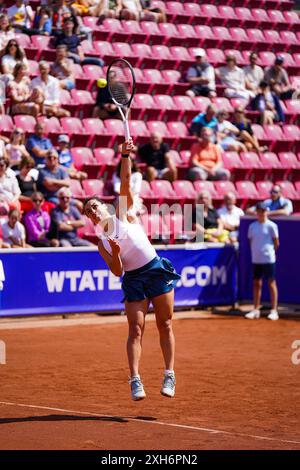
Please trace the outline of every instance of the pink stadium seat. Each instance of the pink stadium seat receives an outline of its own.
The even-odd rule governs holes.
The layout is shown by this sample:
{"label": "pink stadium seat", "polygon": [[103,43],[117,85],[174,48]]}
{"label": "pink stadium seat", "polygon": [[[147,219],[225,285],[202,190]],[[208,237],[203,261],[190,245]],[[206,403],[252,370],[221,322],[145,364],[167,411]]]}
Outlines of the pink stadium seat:
{"label": "pink stadium seat", "polygon": [[172,186],[170,182],[166,180],[155,180],[150,183],[151,188],[153,192],[158,198],[158,200],[159,204],[166,203],[172,203],[178,200],[178,196],[175,194]]}
{"label": "pink stadium seat", "polygon": [[232,6],[226,5],[221,5],[219,6],[218,7],[218,11],[220,16],[223,20],[223,24],[227,26],[227,27],[234,26],[239,26],[240,22],[236,15],[236,14]]}
{"label": "pink stadium seat", "polygon": [[[104,72],[102,68],[96,65],[83,65],[82,69],[81,74],[78,78],[83,78],[86,80],[84,81],[89,80],[88,86],[88,90],[90,91],[94,83],[98,78],[103,77],[105,76]],[[73,65],[77,65],[79,64],[75,64]],[[76,84],[77,86],[77,82],[76,80]],[[81,69],[80,65],[79,66]],[[85,89],[87,88],[82,88]]]}
{"label": "pink stadium seat", "polygon": [[236,184],[238,199],[243,201],[242,203],[242,207],[245,208],[247,204],[252,203],[258,200],[259,200],[259,195],[256,188],[254,183],[250,181],[237,181]]}
{"label": "pink stadium seat", "polygon": [[157,240],[158,242],[162,238],[164,233],[166,232],[166,228],[164,226],[164,222],[160,214],[145,214],[141,215],[141,223],[146,234],[153,241]]}
{"label": "pink stadium seat", "polygon": [[299,146],[300,138],[300,131],[299,126],[295,125],[285,125],[283,128],[283,138],[288,141],[288,144],[289,150],[295,149],[296,151],[300,150],[300,144]]}
{"label": "pink stadium seat", "polygon": [[[291,115],[291,122],[294,123],[295,123],[300,120],[298,119],[300,115],[300,99],[299,99],[295,100],[289,100],[285,101],[286,108],[286,112]],[[300,94],[299,93],[299,98],[300,98]]]}
{"label": "pink stadium seat", "polygon": [[84,226],[79,228],[78,231],[78,235],[82,238],[86,239],[95,244],[97,244],[98,240],[98,236],[97,236],[95,231],[95,227],[92,221],[86,217],[84,216],[83,215],[83,220],[86,224]]}
{"label": "pink stadium seat", "polygon": [[267,14],[272,24],[273,28],[276,28],[276,30],[281,29],[286,29],[286,20],[283,14],[279,9],[277,10],[273,9],[275,10],[269,10],[268,9]]}
{"label": "pink stadium seat", "polygon": [[[52,61],[55,60],[56,54],[54,49],[49,49],[50,38],[49,36],[37,35],[33,35],[32,37],[31,35],[31,40],[32,46],[28,46],[33,48],[36,52],[36,53],[37,54],[33,56],[37,59],[35,60],[40,60],[42,57],[45,61],[46,60]],[[34,57],[29,57],[32,58]]]}
{"label": "pink stadium seat", "polygon": [[197,47],[199,44],[199,39],[197,35],[196,31],[192,25],[188,24],[178,24],[177,26],[177,30],[181,38],[181,43],[182,45],[182,41],[186,47]]}
{"label": "pink stadium seat", "polygon": [[266,41],[268,44],[268,48],[271,50],[275,51],[280,52],[283,50],[282,41],[278,31],[274,30],[264,30],[264,34]]}
{"label": "pink stadium seat", "polygon": [[202,17],[201,9],[200,5],[196,2],[192,3],[193,2],[186,3],[188,2],[185,2],[184,7],[184,9],[187,15],[188,15],[187,22],[191,24],[200,22]]}
{"label": "pink stadium seat", "polygon": [[225,55],[233,55],[236,57],[237,63],[240,66],[246,65],[246,63],[247,63],[240,50],[232,49],[228,49],[224,51]]}
{"label": "pink stadium seat", "polygon": [[179,112],[179,120],[183,120],[188,121],[192,119],[199,112],[197,108],[196,110],[193,100],[190,97],[186,96],[182,96],[178,95],[173,97],[173,102],[175,107]]}
{"label": "pink stadium seat", "polygon": [[154,203],[158,201],[158,198],[155,198],[155,196],[152,191],[152,190],[148,181],[144,180],[142,180],[142,185],[140,193],[140,197],[142,198],[144,203],[148,208],[151,203]]}
{"label": "pink stadium seat", "polygon": [[278,156],[283,169],[286,169],[285,176],[284,174],[284,179],[288,179],[291,176],[295,181],[295,179],[299,179],[300,173],[300,163],[297,158],[295,154],[291,152],[280,152]]}
{"label": "pink stadium seat", "polygon": [[23,48],[28,48],[29,50],[32,46],[32,45],[31,41],[30,36],[27,35],[22,33],[16,33],[15,36],[15,38],[20,46]]}
{"label": "pink stadium seat", "polygon": [[193,184],[196,192],[197,198],[201,192],[204,191],[209,191],[213,199],[220,199],[220,197],[217,192],[215,188],[214,183],[211,181],[202,181],[198,180],[200,181],[195,181]]}
{"label": "pink stadium seat", "polygon": [[270,181],[257,181],[256,183],[256,187],[258,192],[258,196],[260,200],[264,200],[269,198],[270,196],[270,192],[273,186],[273,183]]}
{"label": "pink stadium seat", "polygon": [[172,213],[167,213],[163,215],[163,218],[165,225],[168,237],[172,238],[171,239],[171,243],[175,243],[173,242],[179,243],[179,240],[182,240],[182,236],[184,232],[185,228],[184,223],[184,218],[182,213],[178,212],[170,212]]}
{"label": "pink stadium seat", "polygon": [[118,19],[110,18],[106,18],[103,22],[101,26],[97,28],[97,35],[96,37],[102,40],[108,40],[109,42],[118,41],[123,41],[127,39],[127,35],[125,30],[124,32],[123,26],[119,20]]}
{"label": "pink stadium seat", "polygon": [[137,66],[138,61],[139,59],[137,55],[132,51],[130,44],[129,44],[125,42],[114,42],[113,45],[114,55],[117,57],[121,57],[126,59],[130,62],[133,67]]}
{"label": "pink stadium seat", "polygon": [[87,117],[91,115],[92,113],[93,108],[95,105],[95,101],[90,92],[86,90],[80,90],[74,89],[72,90],[71,91],[71,97],[74,103],[77,107],[76,114],[77,115],[81,117]]}
{"label": "pink stadium seat", "polygon": [[177,180],[173,182],[173,186],[176,196],[179,200],[181,204],[190,203],[194,202],[196,199],[196,192],[192,182],[185,180]]}
{"label": "pink stadium seat", "polygon": [[176,70],[180,70],[180,71],[184,70],[188,67],[193,63],[194,63],[194,57],[189,54],[189,50],[182,46],[172,46],[170,49],[171,54],[176,62],[175,66]]}
{"label": "pink stadium seat", "polygon": [[174,146],[179,145],[181,149],[186,149],[190,148],[190,147],[195,140],[195,138],[190,136],[189,133],[187,126],[182,122],[179,122],[175,121],[173,122],[168,122],[167,125],[168,130],[171,137],[175,139]]}
{"label": "pink stadium seat", "polygon": [[198,46],[204,46],[210,48],[216,47],[217,43],[217,41],[214,36],[214,34],[211,27],[207,25],[198,25],[194,28],[198,38],[198,44],[195,45]]}
{"label": "pink stadium seat", "polygon": [[95,148],[94,151],[94,157],[98,164],[100,165],[98,177],[102,177],[105,175],[105,177],[110,180],[114,172],[118,161],[115,157],[115,153],[113,149],[109,148]]}
{"label": "pink stadium seat", "polygon": [[[24,132],[29,133],[33,133],[36,122],[35,118],[33,116],[27,115],[15,115],[14,118],[14,122],[16,127],[18,127],[22,128]],[[2,121],[2,116],[1,119]]]}
{"label": "pink stadium seat", "polygon": [[265,175],[265,170],[262,165],[259,157],[257,153],[253,152],[242,152],[241,155],[241,159],[243,168],[247,170],[246,179],[253,177],[255,180],[263,178]]}
{"label": "pink stadium seat", "polygon": [[275,55],[273,52],[269,51],[262,51],[259,53],[260,65],[262,65],[264,67],[268,67],[273,65],[275,60]]}
{"label": "pink stadium seat", "polygon": [[284,11],[283,13],[286,23],[287,29],[296,31],[300,31],[300,18],[297,12],[295,11]]}
{"label": "pink stadium seat", "polygon": [[296,199],[300,198],[299,197],[295,188],[292,182],[288,181],[284,180],[286,181],[277,181],[275,182],[281,186],[281,188],[283,197],[285,197],[292,200]]}
{"label": "pink stadium seat", "polygon": [[79,180],[71,179],[70,180],[70,187],[73,197],[77,199],[84,199],[86,196]]}
{"label": "pink stadium seat", "polygon": [[108,194],[108,190],[103,180],[95,179],[88,179],[90,180],[85,180],[82,182],[83,188],[87,197],[95,195],[99,196],[102,200],[109,202],[110,202],[114,201],[115,197],[114,195]]}
{"label": "pink stadium seat", "polygon": [[138,137],[139,139],[139,143],[141,144],[146,143],[149,139],[148,140],[149,133],[144,121],[140,120],[135,120],[131,119],[129,125],[131,135],[133,138]]}
{"label": "pink stadium seat", "polygon": [[214,26],[212,29],[215,37],[218,42],[217,43],[217,47],[229,48],[234,47],[234,46],[236,42],[234,38],[232,36],[228,28],[226,28],[223,26]]}
{"label": "pink stadium seat", "polygon": [[[107,63],[113,59],[115,58],[115,53],[113,47],[111,43],[106,41],[93,41],[93,44],[92,49],[89,43],[88,45],[89,49],[88,50],[84,49],[84,53],[87,55],[91,55],[92,52],[98,55]],[[84,42],[84,40],[81,44],[82,47]]]}
{"label": "pink stadium seat", "polygon": [[[205,111],[208,105],[211,103],[209,98],[205,97],[197,96],[198,97],[194,97],[193,100],[194,106],[198,113],[201,112]],[[230,106],[230,103],[229,104]]]}
{"label": "pink stadium seat", "polygon": [[251,49],[260,50],[265,50],[266,46],[266,41],[263,33],[260,29],[254,28],[249,28],[251,29],[247,29],[247,34],[249,39],[252,44]]}
{"label": "pink stadium seat", "polygon": [[108,119],[104,122],[106,133],[106,134],[110,136],[110,141],[109,145],[113,145],[116,141],[119,143],[123,140],[124,132],[124,127],[122,121],[117,119]]}
{"label": "pink stadium seat", "polygon": [[152,96],[150,94],[141,93],[137,94],[136,94],[132,103],[131,110],[131,114],[132,118],[137,119],[146,119],[155,118],[157,115],[157,111],[155,108],[155,103]]}
{"label": "pink stadium seat", "polygon": [[224,152],[222,155],[222,160],[225,168],[229,170],[230,170],[232,177],[234,180],[243,178],[248,172],[248,170],[244,169],[243,166],[241,159],[238,153],[236,152]]}
{"label": "pink stadium seat", "polygon": [[14,124],[12,119],[11,116],[7,115],[1,115],[0,124],[0,132],[5,136],[10,136],[14,128]]}
{"label": "pink stadium seat", "polygon": [[74,166],[78,169],[82,169],[88,173],[88,178],[97,178],[100,166],[95,160],[91,149],[84,147],[75,147],[71,148],[71,152],[74,163]]}
{"label": "pink stadium seat", "polygon": [[214,184],[215,189],[216,193],[216,198],[221,199],[223,199],[224,195],[229,192],[233,192],[235,194],[237,193],[236,189],[232,181],[215,181]]}
{"label": "pink stadium seat", "polygon": [[184,164],[188,165],[190,161],[191,154],[190,150],[181,150],[180,152],[180,156]]}
{"label": "pink stadium seat", "polygon": [[167,46],[163,45],[153,45],[152,48],[152,54],[158,61],[157,67],[160,69],[168,69],[173,67],[176,65],[177,61],[171,53],[169,48]]}
{"label": "pink stadium seat", "polygon": [[146,36],[146,40],[145,41],[146,43],[151,45],[158,44],[162,44],[163,38],[164,40],[164,35],[160,30],[157,24],[150,21],[143,21],[140,23],[141,29]]}
{"label": "pink stadium seat", "polygon": [[285,145],[284,140],[284,136],[281,128],[279,125],[273,124],[275,125],[265,125],[264,128],[264,134],[265,132],[266,139],[269,143],[270,147],[270,151],[276,149],[277,151],[280,150],[284,149]]}
{"label": "pink stadium seat", "polygon": [[167,94],[171,94],[169,95],[175,94],[175,95],[179,94],[183,94],[189,89],[190,85],[191,84],[180,82],[182,74],[177,70],[163,70],[161,73],[162,79],[170,86],[167,90]]}
{"label": "pink stadium seat", "polygon": [[166,93],[169,87],[169,84],[164,81],[163,79],[160,71],[154,68],[155,69],[145,69],[144,72],[144,81],[149,83],[150,84],[151,84],[149,88],[149,93],[153,94],[154,92],[157,93],[162,94]]}
{"label": "pink stadium seat", "polygon": [[58,118],[55,117],[47,118],[44,116],[42,116],[38,118],[38,123],[42,122],[44,124],[45,128],[45,133],[49,135],[48,136],[52,142],[56,144],[58,135],[62,134],[61,124]]}
{"label": "pink stadium seat", "polygon": [[281,41],[284,45],[284,49],[286,52],[289,51],[293,53],[299,51],[299,40],[294,32],[290,31],[281,31],[280,33]]}
{"label": "pink stadium seat", "polygon": [[103,123],[100,119],[94,118],[84,118],[82,121],[84,128],[85,133],[89,136],[87,142],[88,147],[100,146],[104,146],[108,145],[110,139],[109,136],[105,135],[105,128]]}
{"label": "pink stadium seat", "polygon": [[217,97],[213,99],[213,103],[217,108],[218,109],[223,109],[230,113],[233,112],[233,108],[229,100],[229,99],[221,97]]}
{"label": "pink stadium seat", "polygon": [[252,14],[252,10],[249,9],[244,7],[239,7],[235,8],[235,13],[237,17],[240,22],[239,26],[241,27],[248,28],[254,28],[256,25],[256,21],[253,17]]}
{"label": "pink stadium seat", "polygon": [[145,32],[143,31],[139,22],[135,21],[127,20],[129,21],[122,21],[122,27],[127,36],[127,38],[128,42],[132,43],[133,42],[142,42],[146,41],[147,36]]}
{"label": "pink stadium seat", "polygon": [[179,2],[175,1],[170,1],[166,2],[166,9],[168,21],[171,23],[187,23],[189,16],[187,12],[186,12],[183,4]]}
{"label": "pink stadium seat", "polygon": [[256,22],[256,27],[265,28],[269,28],[269,30],[272,26],[272,23],[266,11],[267,10],[265,10],[261,8],[253,8],[255,9],[251,9],[251,11],[253,18]]}
{"label": "pink stadium seat", "polygon": [[233,27],[231,28],[230,29],[230,33],[232,40],[233,42],[234,40],[234,45],[228,47],[234,47],[238,49],[248,49],[252,47],[252,42],[248,36],[246,30],[242,28],[238,27]]}
{"label": "pink stadium seat", "polygon": [[163,94],[159,94],[154,96],[154,102],[159,114],[158,118],[167,121],[165,120],[170,120],[178,118],[178,111],[174,105],[172,97]]}
{"label": "pink stadium seat", "polygon": [[269,178],[276,179],[280,178],[281,179],[283,178],[285,171],[282,167],[282,166],[276,154],[271,152],[265,152],[260,154],[260,159],[263,166],[266,172],[266,173],[265,177],[269,179]]}
{"label": "pink stadium seat", "polygon": [[182,38],[179,32],[174,24],[168,23],[160,23],[159,25],[159,29],[162,34],[164,35],[163,44],[170,46],[175,45],[182,45]]}
{"label": "pink stadium seat", "polygon": [[34,77],[38,75],[39,75],[39,63],[37,61],[33,60],[28,60],[29,73],[30,77]]}
{"label": "pink stadium seat", "polygon": [[221,49],[215,48],[210,48],[208,49],[207,50],[208,62],[212,64],[212,65],[216,67],[217,66],[224,65],[225,63],[225,58],[224,53]]}
{"label": "pink stadium seat", "polygon": [[169,133],[167,127],[165,123],[161,121],[148,121],[147,124],[148,129],[150,133],[157,132],[164,136],[165,138],[169,136]]}
{"label": "pink stadium seat", "polygon": [[134,54],[138,57],[139,57],[139,61],[137,65],[137,67],[144,69],[145,68],[157,68],[159,61],[159,59],[155,57],[152,51],[152,48],[147,44],[132,44],[132,50]]}
{"label": "pink stadium seat", "polygon": [[219,11],[215,5],[207,4],[202,4],[201,6],[202,18],[205,22],[205,24],[216,25],[222,25],[224,24],[224,20],[220,15]]}
{"label": "pink stadium seat", "polygon": [[252,124],[252,129],[254,134],[260,142],[261,141],[266,141],[267,139],[265,134],[264,129],[261,125],[257,124]]}

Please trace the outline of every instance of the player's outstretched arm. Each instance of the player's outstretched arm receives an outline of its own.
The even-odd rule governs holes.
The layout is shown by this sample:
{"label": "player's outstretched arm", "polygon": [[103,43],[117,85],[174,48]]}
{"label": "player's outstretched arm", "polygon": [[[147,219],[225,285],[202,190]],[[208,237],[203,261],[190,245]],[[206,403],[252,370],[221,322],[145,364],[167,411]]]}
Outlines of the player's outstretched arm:
{"label": "player's outstretched arm", "polygon": [[122,148],[121,166],[120,175],[121,184],[120,189],[119,215],[125,215],[129,209],[133,204],[133,195],[131,189],[131,163],[130,154],[134,149],[134,145],[132,139],[131,139],[123,143]]}

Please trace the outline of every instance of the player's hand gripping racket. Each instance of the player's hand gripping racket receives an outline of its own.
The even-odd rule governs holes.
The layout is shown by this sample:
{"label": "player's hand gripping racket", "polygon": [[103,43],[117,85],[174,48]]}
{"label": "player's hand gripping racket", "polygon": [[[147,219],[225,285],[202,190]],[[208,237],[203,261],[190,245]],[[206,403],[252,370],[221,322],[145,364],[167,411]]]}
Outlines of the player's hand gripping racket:
{"label": "player's hand gripping racket", "polygon": [[125,139],[129,141],[130,137],[129,125],[128,120],[130,108],[135,92],[135,77],[133,69],[130,63],[124,59],[115,59],[109,66],[107,72],[107,79],[108,89],[113,101],[118,107],[120,113],[124,124]]}

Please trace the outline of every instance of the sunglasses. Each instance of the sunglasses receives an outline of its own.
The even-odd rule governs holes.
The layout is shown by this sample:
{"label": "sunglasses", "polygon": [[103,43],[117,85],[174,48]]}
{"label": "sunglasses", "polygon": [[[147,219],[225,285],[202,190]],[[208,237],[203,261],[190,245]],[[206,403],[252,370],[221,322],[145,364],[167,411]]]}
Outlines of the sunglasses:
{"label": "sunglasses", "polygon": [[48,156],[47,159],[50,160],[56,160],[59,158],[55,156]]}
{"label": "sunglasses", "polygon": [[42,203],[43,201],[43,199],[32,199],[33,202],[38,203]]}
{"label": "sunglasses", "polygon": [[59,199],[64,200],[70,200],[70,197],[64,196],[60,196]]}
{"label": "sunglasses", "polygon": [[9,43],[9,47],[15,47],[19,46],[15,43],[11,43],[10,45]]}
{"label": "sunglasses", "polygon": [[279,191],[275,190],[271,190],[270,193],[273,194],[279,194]]}

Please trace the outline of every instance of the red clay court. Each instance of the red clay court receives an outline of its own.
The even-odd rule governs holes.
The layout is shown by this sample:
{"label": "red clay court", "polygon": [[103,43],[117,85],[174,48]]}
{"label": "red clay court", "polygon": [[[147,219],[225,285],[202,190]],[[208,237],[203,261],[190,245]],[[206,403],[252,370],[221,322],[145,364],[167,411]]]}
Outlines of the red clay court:
{"label": "red clay court", "polygon": [[300,398],[299,383],[300,366],[293,365],[291,358],[293,351],[291,344],[300,337],[300,322],[289,318],[274,322],[263,319],[251,322],[239,317],[184,312],[174,323],[177,345],[176,363],[177,383],[176,396],[173,400],[162,397],[159,392],[162,378],[163,367],[155,322],[148,321],[145,336],[141,371],[147,395],[146,400],[136,403],[131,401],[127,379],[127,362],[125,348],[127,326],[125,317],[81,317],[69,320],[49,320],[3,321],[0,325],[0,339],[6,342],[7,364],[0,366],[1,381],[0,404],[1,409],[0,430],[0,449],[86,449],[95,450],[134,449],[187,449],[300,449],[299,402]]}

